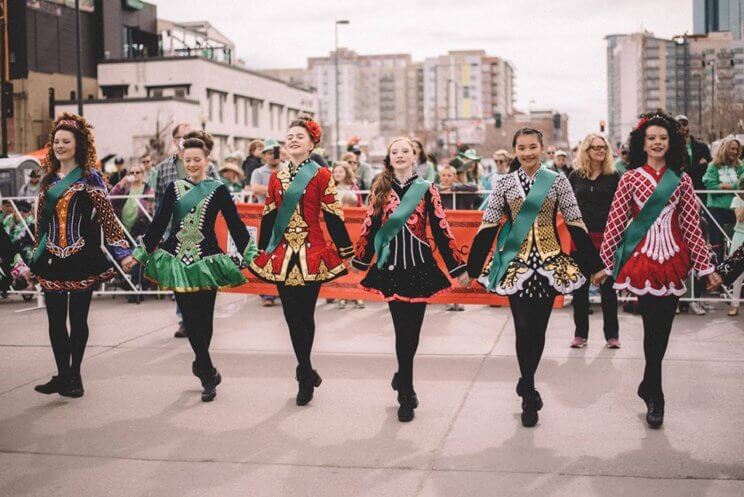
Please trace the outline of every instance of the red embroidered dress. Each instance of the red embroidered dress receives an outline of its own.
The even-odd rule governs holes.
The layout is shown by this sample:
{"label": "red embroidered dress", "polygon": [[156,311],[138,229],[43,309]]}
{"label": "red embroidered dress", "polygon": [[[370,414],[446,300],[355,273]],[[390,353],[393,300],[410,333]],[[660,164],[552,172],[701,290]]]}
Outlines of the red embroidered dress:
{"label": "red embroidered dress", "polygon": [[[262,250],[249,265],[251,272],[264,281],[292,286],[302,286],[308,283],[322,283],[332,280],[348,273],[341,259],[353,256],[353,247],[344,224],[343,212],[336,197],[336,188],[329,169],[321,167],[308,184],[291,218],[279,245],[270,253],[265,252],[284,195],[297,172],[309,159],[296,168],[288,165],[270,176],[260,230],[259,249]],[[338,252],[326,241],[321,226],[320,214],[322,213],[330,236],[338,248]]]}
{"label": "red embroidered dress", "polygon": [[418,176],[414,175],[401,185],[394,177],[390,193],[380,215],[375,215],[371,205],[368,210],[356,248],[356,255],[351,263],[359,270],[370,270],[360,283],[363,288],[382,295],[388,301],[395,300],[413,302],[426,302],[428,298],[451,287],[449,279],[443,274],[432,254],[432,248],[426,234],[426,227],[428,222],[435,243],[452,277],[457,277],[466,270],[463,256],[450,230],[442,204],[438,189],[433,185],[428,190],[401,230],[390,243],[390,254],[384,267],[380,269],[372,261],[375,254],[374,239],[377,232],[399,206],[401,199]]}
{"label": "red embroidered dress", "polygon": [[[710,262],[710,254],[701,233],[699,212],[691,178],[683,172],[681,181],[647,235],[643,238],[619,273],[613,288],[620,290],[628,290],[637,295],[651,294],[656,296],[683,295],[686,291],[685,281],[693,268],[699,277],[709,274],[715,269]],[[637,215],[654,190],[665,170],[657,171],[647,165],[627,172],[621,177],[609,215],[600,254],[609,274],[614,272],[615,253],[625,231],[630,223]]]}

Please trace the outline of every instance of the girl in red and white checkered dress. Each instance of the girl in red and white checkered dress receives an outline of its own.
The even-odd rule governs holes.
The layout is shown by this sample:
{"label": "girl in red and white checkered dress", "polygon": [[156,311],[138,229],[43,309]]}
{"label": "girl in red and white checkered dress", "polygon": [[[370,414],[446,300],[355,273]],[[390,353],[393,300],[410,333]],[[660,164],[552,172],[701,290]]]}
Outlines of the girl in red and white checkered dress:
{"label": "girl in red and white checkered dress", "polygon": [[699,276],[710,275],[714,270],[708,249],[700,230],[700,216],[691,178],[681,171],[685,144],[676,123],[670,116],[658,112],[644,115],[630,135],[630,151],[631,161],[628,172],[622,176],[615,194],[600,253],[609,276],[615,272],[616,254],[630,223],[635,220],[667,172],[681,177],[679,183],[672,191],[660,213],[635,248],[629,247],[627,262],[618,271],[614,288],[637,294],[644,327],[644,353],[646,362],[643,380],[638,389],[638,394],[646,403],[648,411],[646,419],[650,427],[659,427],[663,422],[665,401],[662,389],[662,360],[666,350],[679,297],[686,292],[685,282],[692,269]]}

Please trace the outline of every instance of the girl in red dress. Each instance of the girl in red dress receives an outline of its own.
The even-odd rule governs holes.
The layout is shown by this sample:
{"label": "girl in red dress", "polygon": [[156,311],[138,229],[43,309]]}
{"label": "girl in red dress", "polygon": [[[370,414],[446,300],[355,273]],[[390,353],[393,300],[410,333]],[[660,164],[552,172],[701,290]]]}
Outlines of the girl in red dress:
{"label": "girl in red dress", "polygon": [[[679,297],[686,292],[685,281],[692,269],[700,276],[710,275],[714,270],[706,244],[701,235],[699,212],[691,178],[681,171],[685,155],[684,141],[675,120],[660,111],[643,115],[637,126],[630,134],[630,160],[629,171],[621,177],[610,212],[601,249],[601,254],[607,273],[616,275],[614,289],[625,290],[637,295],[644,326],[644,353],[646,362],[643,380],[638,389],[638,394],[647,404],[647,424],[657,429],[663,422],[665,402],[662,386],[662,361],[666,350]],[[658,188],[659,192],[653,199],[658,201],[660,212],[654,219],[644,208]],[[638,242],[629,234],[629,225],[636,223],[650,225],[642,233]],[[625,263],[618,264],[616,254],[622,254],[624,249],[627,258]],[[666,188],[660,186],[665,175],[675,175],[664,179],[669,186],[665,194],[660,193]]]}

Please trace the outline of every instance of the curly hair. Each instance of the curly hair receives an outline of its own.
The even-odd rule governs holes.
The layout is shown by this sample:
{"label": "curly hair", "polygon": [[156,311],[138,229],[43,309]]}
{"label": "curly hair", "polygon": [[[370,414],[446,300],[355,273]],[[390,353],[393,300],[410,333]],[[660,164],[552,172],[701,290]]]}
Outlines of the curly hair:
{"label": "curly hair", "polygon": [[84,117],[71,113],[64,113],[52,122],[47,146],[48,149],[46,157],[42,160],[42,166],[45,172],[42,182],[43,187],[48,185],[60,169],[61,164],[54,154],[54,138],[56,133],[61,130],[71,132],[75,138],[75,161],[79,167],[83,168],[85,176],[89,175],[91,170],[96,169],[96,164],[97,158],[92,127]]}
{"label": "curly hair", "polygon": [[671,116],[658,109],[657,111],[645,113],[640,115],[640,120],[637,126],[631,131],[629,139],[629,149],[630,163],[627,169],[633,169],[641,167],[647,163],[648,158],[644,148],[644,144],[647,128],[651,126],[660,126],[667,130],[669,137],[669,147],[665,155],[666,167],[680,175],[685,162],[686,149],[685,148],[685,140],[680,131],[678,122]]}
{"label": "curly hair", "polygon": [[392,188],[393,173],[393,169],[390,157],[390,151],[393,145],[399,141],[406,141],[410,145],[413,151],[413,142],[407,137],[399,137],[393,139],[388,146],[386,155],[383,161],[384,165],[384,169],[377,177],[374,181],[370,189],[369,202],[373,209],[375,215],[379,215],[388,196]]}

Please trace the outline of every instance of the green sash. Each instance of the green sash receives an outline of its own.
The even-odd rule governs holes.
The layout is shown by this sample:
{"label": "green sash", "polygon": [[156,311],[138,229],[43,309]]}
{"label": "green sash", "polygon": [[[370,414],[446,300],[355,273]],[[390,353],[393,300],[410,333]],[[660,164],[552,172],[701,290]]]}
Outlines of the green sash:
{"label": "green sash", "polygon": [[316,162],[310,161],[302,166],[284,194],[282,202],[278,210],[277,216],[272,230],[272,234],[265,252],[269,253],[273,251],[279,244],[304,191],[311,180],[316,174],[320,167]]}
{"label": "green sash", "polygon": [[375,235],[374,242],[375,250],[377,257],[377,265],[378,269],[382,269],[390,254],[389,245],[393,238],[398,234],[425,194],[430,187],[432,183],[418,178],[409,188],[405,193],[394,213],[388,219]]}
{"label": "green sash", "polygon": [[45,250],[48,236],[48,227],[52,220],[58,201],[67,189],[73,184],[82,178],[84,173],[83,168],[77,167],[68,173],[67,175],[46,191],[45,198],[44,210],[39,221],[39,232],[40,238],[37,248],[32,257],[32,261],[36,261]]}
{"label": "green sash", "polygon": [[503,278],[510,263],[518,253],[521,246],[533,225],[548,193],[558,173],[542,168],[538,172],[531,188],[516,218],[513,223],[507,219],[499,234],[489,275],[488,290],[493,292]]}
{"label": "green sash", "polygon": [[682,177],[667,169],[651,195],[639,212],[637,216],[630,224],[626,230],[620,243],[615,253],[615,261],[613,277],[616,281],[621,269],[626,263],[637,246],[653,225],[663,210],[672,194],[680,183]]}
{"label": "green sash", "polygon": [[215,190],[223,184],[220,181],[206,178],[185,193],[175,204],[172,217],[171,233],[176,233],[179,229],[181,221],[190,211]]}

